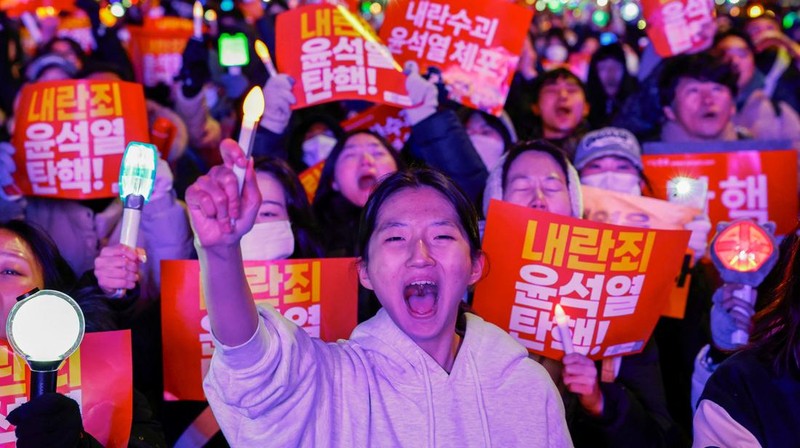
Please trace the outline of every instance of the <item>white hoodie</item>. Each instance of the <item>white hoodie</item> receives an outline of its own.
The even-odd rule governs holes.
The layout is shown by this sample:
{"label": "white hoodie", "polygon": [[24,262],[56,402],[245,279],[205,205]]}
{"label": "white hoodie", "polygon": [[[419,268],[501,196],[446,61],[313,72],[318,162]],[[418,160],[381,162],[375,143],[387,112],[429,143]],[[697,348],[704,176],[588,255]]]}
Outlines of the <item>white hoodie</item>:
{"label": "white hoodie", "polygon": [[571,447],[562,401],[548,374],[541,366],[528,358],[526,350],[501,329],[468,313],[466,334],[449,375],[397,327],[384,310],[357,327],[349,340],[327,343],[311,337],[271,308],[260,309],[261,322],[255,336],[239,347],[217,346],[204,386],[213,412],[231,446],[264,447],[365,447],[369,446],[442,447],[448,446],[471,447],[487,446],[506,447]]}

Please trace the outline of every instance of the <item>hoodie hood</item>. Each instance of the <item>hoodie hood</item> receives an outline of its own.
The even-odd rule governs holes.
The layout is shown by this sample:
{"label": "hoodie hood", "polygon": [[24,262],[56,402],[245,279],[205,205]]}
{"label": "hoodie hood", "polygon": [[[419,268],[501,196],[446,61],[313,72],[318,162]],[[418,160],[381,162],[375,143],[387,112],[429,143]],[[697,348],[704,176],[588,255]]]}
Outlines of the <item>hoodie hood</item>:
{"label": "hoodie hood", "polygon": [[[503,187],[502,183],[503,175],[503,168],[508,153],[505,153],[498,161],[495,167],[490,171],[484,191],[482,208],[484,217],[488,212],[489,205],[492,199],[503,200]],[[566,163],[567,171],[567,184],[573,217],[583,218],[583,205],[579,174],[572,164],[567,159]]]}

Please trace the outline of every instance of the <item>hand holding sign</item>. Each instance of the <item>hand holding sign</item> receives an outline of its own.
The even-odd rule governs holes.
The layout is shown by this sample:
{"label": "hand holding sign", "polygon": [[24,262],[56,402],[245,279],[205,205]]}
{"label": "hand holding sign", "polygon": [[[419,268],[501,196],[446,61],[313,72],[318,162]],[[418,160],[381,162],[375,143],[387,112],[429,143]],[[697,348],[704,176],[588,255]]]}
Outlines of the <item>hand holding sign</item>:
{"label": "hand holding sign", "polygon": [[[233,140],[227,139],[222,142],[220,149],[224,162],[224,166],[215,166],[205,175],[201,177],[186,190],[186,202],[190,212],[190,220],[195,236],[195,246],[207,248],[218,246],[238,246],[240,238],[252,228],[261,200],[261,196],[257,186],[252,161],[247,161],[241,148]],[[240,198],[237,178],[233,171],[234,166],[246,169],[242,193]]]}
{"label": "hand holding sign", "polygon": [[267,80],[263,92],[265,108],[259,125],[277,134],[282,134],[285,130],[291,117],[291,108],[297,101],[295,96],[292,91],[295,81],[289,75],[276,73]]}
{"label": "hand holding sign", "polygon": [[404,72],[407,76],[405,85],[411,100],[412,105],[404,110],[407,119],[412,126],[422,121],[435,113],[438,106],[438,91],[433,82],[422,77],[419,72],[419,68],[417,63],[413,61],[408,61],[405,66]]}

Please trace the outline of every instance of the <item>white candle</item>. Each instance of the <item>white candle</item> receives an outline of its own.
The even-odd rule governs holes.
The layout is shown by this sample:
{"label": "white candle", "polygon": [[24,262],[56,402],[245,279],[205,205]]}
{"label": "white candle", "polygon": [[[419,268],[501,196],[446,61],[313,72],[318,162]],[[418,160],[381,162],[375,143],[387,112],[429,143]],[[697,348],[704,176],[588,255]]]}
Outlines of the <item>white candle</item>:
{"label": "white candle", "polygon": [[[243,117],[238,142],[246,158],[249,158],[255,138],[255,130],[262,116],[265,106],[263,92],[259,86],[255,86],[250,90],[245,99],[243,105]],[[233,170],[237,178],[240,193],[241,193],[244,181],[245,169],[234,164]]]}
{"label": "white candle", "polygon": [[555,318],[563,344],[565,354],[570,354],[574,352],[572,337],[572,334],[568,326],[569,318],[565,313],[559,303],[555,307]]}
{"label": "white candle", "polygon": [[271,58],[269,51],[267,47],[260,39],[255,42],[255,50],[268,72],[271,78],[277,75],[277,71]]}
{"label": "white candle", "polygon": [[194,39],[198,40],[202,40],[202,35],[203,13],[203,7],[199,0],[195,0],[193,8],[193,35]]}

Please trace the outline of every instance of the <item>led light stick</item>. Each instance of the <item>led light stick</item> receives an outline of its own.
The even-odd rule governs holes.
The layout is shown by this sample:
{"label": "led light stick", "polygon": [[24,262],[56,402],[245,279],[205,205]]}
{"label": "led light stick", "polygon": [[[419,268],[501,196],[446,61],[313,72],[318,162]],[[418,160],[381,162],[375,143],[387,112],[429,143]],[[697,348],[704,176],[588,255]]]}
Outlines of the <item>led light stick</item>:
{"label": "led light stick", "polygon": [[[120,198],[122,199],[124,208],[122,220],[122,226],[120,242],[134,250],[137,246],[138,232],[143,206],[150,199],[155,183],[157,160],[157,150],[154,145],[137,142],[130,142],[125,149],[120,170],[119,185]],[[124,295],[125,290],[121,289],[116,292],[115,297],[119,298]]]}
{"label": "led light stick", "polygon": [[268,49],[266,45],[260,40],[256,40],[255,45],[255,51],[258,56],[261,60],[268,72],[271,78],[277,76],[277,71],[272,60]]}
{"label": "led light stick", "polygon": [[[265,107],[263,93],[261,87],[255,86],[250,90],[245,99],[243,105],[243,117],[238,142],[239,145],[244,152],[245,158],[249,159],[255,136],[255,130],[262,116]],[[239,193],[241,194],[243,186],[245,174],[245,169],[234,164],[233,169],[238,181]]]}
{"label": "led light stick", "polygon": [[21,14],[20,18],[22,22],[30,34],[33,41],[38,45],[42,40],[42,35],[36,20],[30,12],[25,12]]}
{"label": "led light stick", "polygon": [[202,41],[202,29],[203,17],[204,13],[202,4],[199,0],[195,0],[193,7],[193,37],[194,39]]}
{"label": "led light stick", "polygon": [[31,369],[30,386],[30,399],[56,391],[58,370],[66,359],[78,348],[84,336],[85,326],[84,316],[76,302],[66,294],[52,290],[35,291],[21,296],[11,310],[5,326],[9,342],[15,353],[23,358]]}
{"label": "led light stick", "polygon": [[[777,262],[778,254],[777,246],[773,236],[775,228],[774,222],[768,222],[761,226],[748,219],[739,219],[730,223],[722,222],[718,224],[717,233],[712,240],[711,247],[711,259],[724,282],[744,284],[742,290],[744,297],[739,297],[752,303],[752,288],[759,285]],[[747,343],[749,336],[748,332],[743,330],[736,330],[731,337],[731,342],[739,345]]]}
{"label": "led light stick", "polygon": [[573,337],[570,329],[568,325],[569,320],[569,316],[567,316],[560,304],[555,304],[555,318],[557,326],[558,327],[564,349],[564,354],[570,354],[574,352],[573,342],[572,339]]}

